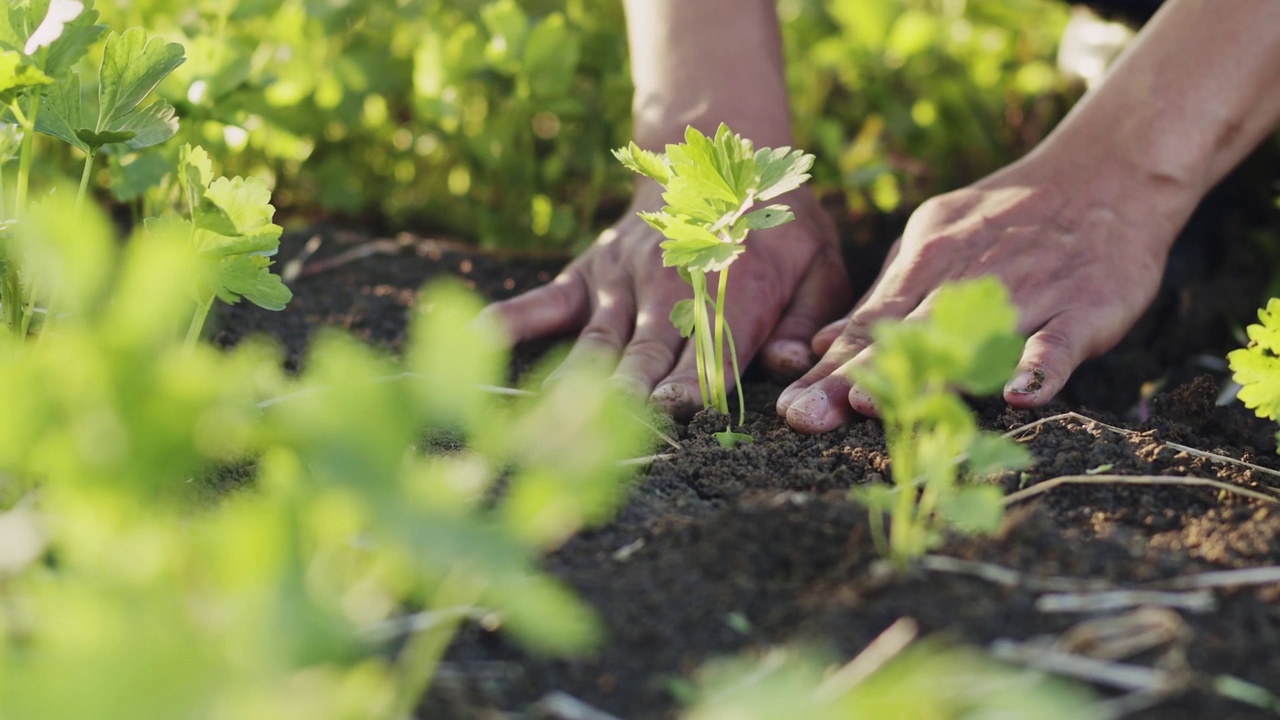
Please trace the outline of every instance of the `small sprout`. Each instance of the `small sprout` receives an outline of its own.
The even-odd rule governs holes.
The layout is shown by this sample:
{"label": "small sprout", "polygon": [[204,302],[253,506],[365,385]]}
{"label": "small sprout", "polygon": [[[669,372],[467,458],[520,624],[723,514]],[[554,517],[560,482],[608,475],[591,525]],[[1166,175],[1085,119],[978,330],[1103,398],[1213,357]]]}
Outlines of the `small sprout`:
{"label": "small sprout", "polygon": [[[638,215],[667,238],[662,244],[664,266],[678,268],[682,277],[693,287],[693,299],[676,302],[669,319],[684,337],[693,337],[703,404],[727,415],[729,411],[725,377],[726,347],[738,391],[740,425],[745,420],[738,359],[731,331],[725,320],[729,267],[745,250],[744,243],[749,232],[779,226],[795,219],[787,205],[756,206],[795,189],[808,180],[814,156],[787,147],[754,149],[753,144],[721,124],[711,139],[689,126],[684,143],[668,145],[664,153],[649,152],[632,143],[613,154],[626,168],[654,180],[665,188],[663,210]],[[719,273],[713,296],[707,284],[710,273]]]}
{"label": "small sprout", "polygon": [[743,433],[733,432],[731,428],[726,428],[725,431],[718,432],[713,434],[716,439],[722,448],[732,449],[742,444],[750,444],[754,443],[754,439],[751,435]]}
{"label": "small sprout", "polygon": [[[871,394],[884,420],[895,488],[867,484],[854,492],[870,508],[873,536],[882,552],[903,565],[921,556],[938,541],[944,528],[988,534],[998,529],[1004,512],[999,488],[989,484],[960,484],[963,477],[984,477],[1005,470],[1015,470],[1031,465],[1030,454],[1011,440],[979,430],[974,417],[953,389],[979,395],[998,392],[1013,370],[1022,350],[1022,340],[1015,330],[1017,316],[1004,287],[992,277],[943,286],[938,294],[931,316],[923,322],[880,323],[873,329],[877,350],[869,367],[855,372],[854,381]],[[887,537],[882,524],[885,514],[892,518]]]}

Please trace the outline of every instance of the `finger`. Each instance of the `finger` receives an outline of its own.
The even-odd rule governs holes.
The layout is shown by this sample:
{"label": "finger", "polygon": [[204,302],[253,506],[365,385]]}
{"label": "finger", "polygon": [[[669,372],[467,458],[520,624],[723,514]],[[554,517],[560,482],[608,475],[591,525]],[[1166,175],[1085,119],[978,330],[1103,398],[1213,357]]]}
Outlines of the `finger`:
{"label": "finger", "polygon": [[1092,336],[1089,325],[1078,320],[1079,314],[1065,313],[1053,318],[1028,338],[1012,379],[1006,384],[1003,395],[1007,403],[1018,408],[1037,408],[1049,403],[1064,386],[1071,374],[1091,353],[1087,343]]}
{"label": "finger", "polygon": [[613,377],[615,384],[640,397],[648,396],[660,380],[670,373],[675,363],[677,353],[684,342],[678,331],[661,312],[649,307],[640,311],[636,320],[635,332],[624,350]]}
{"label": "finger", "polygon": [[623,347],[632,333],[635,303],[629,291],[602,293],[597,298],[595,310],[580,333],[568,355],[559,368],[546,379],[548,383],[558,380],[566,373],[588,369],[600,369],[613,368],[617,362]]}
{"label": "finger", "polygon": [[762,353],[762,359],[767,369],[776,375],[789,378],[798,377],[813,365],[810,348],[812,338],[822,323],[846,310],[851,300],[851,291],[843,264],[839,260],[819,257],[810,267],[800,281],[795,294],[777,326],[766,341]]}
{"label": "finger", "polygon": [[825,355],[829,350],[831,346],[843,331],[848,320],[847,317],[829,323],[818,330],[814,335],[811,342],[811,348],[813,352],[819,356]]}
{"label": "finger", "polygon": [[[692,337],[684,346],[673,369],[650,394],[650,402],[660,410],[681,421],[686,421],[704,406],[698,376],[695,344]],[[732,379],[726,381],[726,390],[730,385]]]}
{"label": "finger", "polygon": [[581,326],[587,319],[590,308],[588,304],[586,288],[575,271],[565,271],[550,283],[510,299],[491,304],[484,311],[485,316],[497,316],[511,345],[541,337],[571,332]]}
{"label": "finger", "polygon": [[[882,286],[888,286],[887,277],[896,277],[898,273],[896,261],[899,255],[902,242],[900,237],[890,248],[878,274],[867,293],[857,303],[852,310],[853,315],[862,311],[870,304],[882,303],[875,291]],[[819,356],[825,356],[844,329],[849,318],[845,317],[836,320],[824,326],[815,333],[811,342],[811,350]],[[904,302],[901,307],[909,309],[910,302]]]}

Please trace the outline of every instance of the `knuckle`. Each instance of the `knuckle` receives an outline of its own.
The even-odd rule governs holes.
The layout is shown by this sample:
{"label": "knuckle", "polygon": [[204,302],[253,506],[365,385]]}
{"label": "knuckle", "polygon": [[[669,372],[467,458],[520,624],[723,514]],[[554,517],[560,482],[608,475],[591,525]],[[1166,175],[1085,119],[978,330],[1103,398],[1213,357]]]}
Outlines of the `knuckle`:
{"label": "knuckle", "polygon": [[627,345],[626,354],[651,363],[655,365],[660,365],[668,369],[674,360],[674,350],[665,343],[656,338],[638,338],[633,340]]}
{"label": "knuckle", "polygon": [[592,323],[583,328],[579,335],[579,341],[595,345],[621,346],[621,339],[617,331],[613,328],[609,326],[597,323]]}

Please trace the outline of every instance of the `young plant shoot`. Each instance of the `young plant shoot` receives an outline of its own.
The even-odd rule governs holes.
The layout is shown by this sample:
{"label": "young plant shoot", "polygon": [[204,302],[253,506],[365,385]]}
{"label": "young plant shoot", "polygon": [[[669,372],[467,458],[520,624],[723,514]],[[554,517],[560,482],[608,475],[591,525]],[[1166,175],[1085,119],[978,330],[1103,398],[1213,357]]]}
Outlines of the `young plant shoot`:
{"label": "young plant shoot", "polygon": [[[667,145],[664,153],[649,152],[632,143],[613,154],[629,169],[662,185],[666,204],[659,212],[640,212],[639,216],[668,239],[661,244],[664,266],[676,268],[693,289],[693,298],[678,302],[671,311],[671,322],[694,343],[701,396],[704,406],[729,415],[725,373],[726,349],[738,392],[740,425],[744,419],[739,364],[731,330],[725,320],[730,265],[745,251],[745,241],[750,231],[776,227],[795,219],[787,205],[763,204],[801,186],[811,176],[807,175],[815,156],[788,147],[754,149],[752,142],[735,134],[723,123],[711,139],[689,126],[684,143]],[[716,435],[725,446],[749,440],[749,436],[727,432]]]}
{"label": "young plant shoot", "polygon": [[[977,477],[1030,465],[1031,457],[1014,441],[979,430],[972,414],[955,390],[978,396],[998,392],[1013,371],[1024,343],[1016,331],[1017,316],[1004,286],[992,277],[942,286],[928,320],[921,322],[885,322],[874,327],[875,353],[869,366],[854,372],[854,381],[872,395],[883,420],[892,468],[893,487],[878,484],[856,488],[856,494],[870,508],[873,536],[881,551],[900,565],[908,564],[928,550],[948,527],[971,532],[992,532],[1000,526],[1003,510],[1001,489],[991,484],[959,484],[962,476]],[[883,516],[889,514],[891,522],[887,539],[883,529]]]}
{"label": "young plant shoot", "polygon": [[[1232,351],[1227,356],[1234,380],[1242,386],[1237,395],[1247,408],[1253,410],[1257,416],[1274,421],[1280,419],[1280,299],[1272,298],[1264,309],[1258,311],[1259,323],[1249,325],[1246,331],[1250,342],[1247,347]],[[1280,432],[1276,440],[1280,444]]]}

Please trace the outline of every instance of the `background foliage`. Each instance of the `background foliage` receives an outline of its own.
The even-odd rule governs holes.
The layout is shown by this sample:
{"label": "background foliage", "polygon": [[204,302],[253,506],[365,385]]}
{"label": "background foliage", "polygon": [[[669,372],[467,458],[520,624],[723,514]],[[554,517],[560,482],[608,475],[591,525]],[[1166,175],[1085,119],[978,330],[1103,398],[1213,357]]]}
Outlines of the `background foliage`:
{"label": "background foliage", "polygon": [[[338,214],[381,225],[449,232],[493,247],[579,247],[623,208],[632,181],[607,153],[628,141],[630,89],[621,3],[583,0],[201,0],[188,4],[138,0],[100,6],[104,21],[114,27],[140,26],[186,46],[189,59],[159,90],[183,119],[182,135],[169,149],[191,141],[223,159],[228,173],[267,177],[283,217],[300,221]],[[1068,14],[1064,4],[1034,0],[780,0],[799,146],[818,153],[815,177],[819,191],[845,194],[853,209],[891,210],[973,179],[1017,156],[1044,134],[1065,107],[1066,85],[1051,66],[1055,43]],[[121,200],[142,203],[137,195],[175,160],[157,155],[117,158],[111,167],[113,190]]]}

